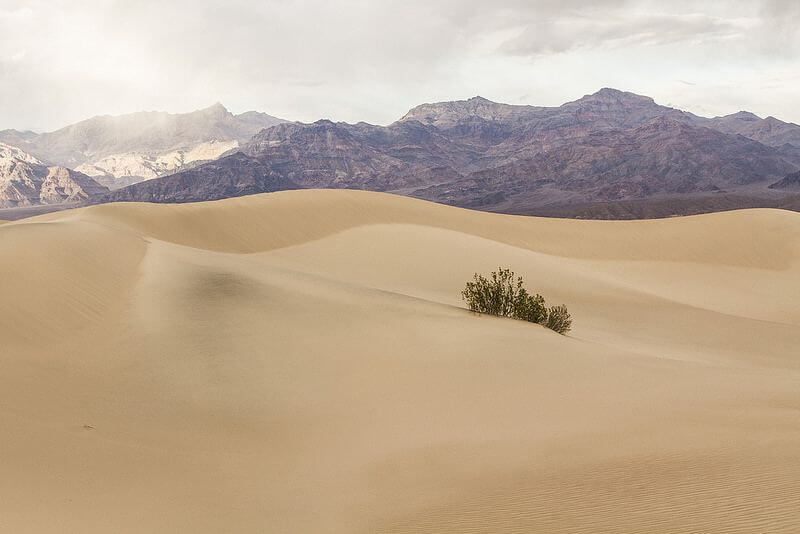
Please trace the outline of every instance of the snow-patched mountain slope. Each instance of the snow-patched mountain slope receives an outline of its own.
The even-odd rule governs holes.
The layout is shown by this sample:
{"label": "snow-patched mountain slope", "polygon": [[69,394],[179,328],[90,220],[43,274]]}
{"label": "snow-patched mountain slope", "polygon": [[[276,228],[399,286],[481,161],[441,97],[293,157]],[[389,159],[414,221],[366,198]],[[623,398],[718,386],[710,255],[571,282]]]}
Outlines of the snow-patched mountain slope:
{"label": "snow-patched mountain slope", "polygon": [[78,172],[59,166],[48,166],[35,157],[15,147],[0,143],[0,204],[1,208],[28,206],[43,204],[55,204],[85,200],[90,196],[109,191],[90,177]]}

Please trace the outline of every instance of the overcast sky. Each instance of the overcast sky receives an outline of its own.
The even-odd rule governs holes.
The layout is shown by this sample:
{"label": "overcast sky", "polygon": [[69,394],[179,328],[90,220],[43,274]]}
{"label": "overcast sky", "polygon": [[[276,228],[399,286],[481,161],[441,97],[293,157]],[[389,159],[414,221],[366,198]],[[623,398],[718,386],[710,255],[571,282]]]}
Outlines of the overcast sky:
{"label": "overcast sky", "polygon": [[311,121],[321,118],[386,124],[402,116],[407,109],[422,102],[461,99],[479,94],[499,102],[556,106],[607,86],[653,96],[657,102],[712,116],[747,110],[800,123],[800,0],[657,1],[641,0],[339,0],[331,1],[251,0],[0,0],[0,128],[50,130],[91,116],[145,110],[188,111],[221,102],[234,112],[255,109],[293,120]]}

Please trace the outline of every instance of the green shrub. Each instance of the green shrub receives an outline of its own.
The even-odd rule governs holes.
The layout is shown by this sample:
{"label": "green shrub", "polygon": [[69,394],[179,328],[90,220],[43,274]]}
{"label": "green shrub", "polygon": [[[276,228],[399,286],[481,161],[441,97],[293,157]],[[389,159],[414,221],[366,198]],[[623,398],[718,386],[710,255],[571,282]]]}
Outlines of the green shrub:
{"label": "green shrub", "polygon": [[523,288],[524,295],[520,296],[514,309],[512,317],[530,322],[543,324],[546,321],[548,313],[544,298],[538,294],[532,296]]}
{"label": "green shrub", "polygon": [[570,330],[572,321],[570,316],[565,306],[555,306],[548,309],[542,296],[538,294],[532,295],[525,289],[522,277],[516,275],[511,270],[500,268],[488,277],[475,273],[472,281],[468,282],[461,295],[471,311],[504,317],[510,317],[544,325],[563,335]]}
{"label": "green shrub", "polygon": [[547,318],[545,326],[563,335],[571,330],[572,319],[565,305],[552,306],[547,312]]}
{"label": "green shrub", "polygon": [[514,273],[507,269],[501,269],[491,274],[490,280],[476,273],[472,282],[467,283],[462,295],[472,311],[494,315],[508,317],[512,316],[518,301],[525,298],[527,294],[522,286],[523,281],[521,277],[514,278]]}

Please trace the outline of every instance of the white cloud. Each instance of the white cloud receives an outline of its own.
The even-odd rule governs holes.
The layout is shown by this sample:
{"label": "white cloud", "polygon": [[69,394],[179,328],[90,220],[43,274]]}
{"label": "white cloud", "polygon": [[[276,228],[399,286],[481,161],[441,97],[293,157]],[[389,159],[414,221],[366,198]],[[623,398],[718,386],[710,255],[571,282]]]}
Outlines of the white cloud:
{"label": "white cloud", "polygon": [[617,47],[665,45],[682,42],[689,42],[695,45],[701,45],[742,38],[751,24],[746,20],[728,20],[697,13],[685,14],[645,14],[633,15],[621,13],[612,17],[600,18],[585,16],[569,16],[537,21],[525,27],[518,36],[504,43],[501,51],[517,55],[532,55],[557,53],[589,47],[605,46],[612,48]]}
{"label": "white cloud", "polygon": [[[556,105],[607,85],[644,93],[663,101],[720,114],[744,108],[800,121],[793,94],[797,84],[786,73],[800,72],[798,33],[800,6],[795,0],[745,0],[664,3],[647,0],[511,0],[492,2],[473,0],[296,0],[172,0],[0,0],[0,127],[51,129],[92,115],[150,109],[186,111],[221,101],[237,112],[253,108],[294,119],[309,120],[324,117],[340,120],[387,123],[402,115],[407,108],[423,101],[462,98],[477,94],[503,101]],[[676,80],[691,80],[691,87]]]}

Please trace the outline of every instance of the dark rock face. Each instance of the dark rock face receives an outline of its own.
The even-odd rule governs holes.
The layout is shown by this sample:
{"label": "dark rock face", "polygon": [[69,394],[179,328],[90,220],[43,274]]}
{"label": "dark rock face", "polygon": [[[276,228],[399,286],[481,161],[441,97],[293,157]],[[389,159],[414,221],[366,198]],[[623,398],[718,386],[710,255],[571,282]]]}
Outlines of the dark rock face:
{"label": "dark rock face", "polygon": [[[114,201],[171,202],[191,202],[226,198],[273,191],[297,189],[297,185],[275,172],[259,160],[237,153],[194,169],[159,179],[146,181],[114,192],[104,197],[97,197],[103,199],[113,195]],[[213,176],[213,181],[207,178]]]}
{"label": "dark rock face", "polygon": [[788,175],[783,179],[770,185],[770,189],[800,191],[800,171],[793,173]]}
{"label": "dark rock face", "polygon": [[599,92],[555,108],[500,104],[478,97],[463,101],[421,105],[409,111],[403,118],[387,127],[319,121],[312,124],[280,124],[259,132],[237,154],[171,176],[139,184],[106,195],[102,201],[137,200],[172,202],[215,199],[286,188],[354,188],[395,192],[460,206],[499,211],[526,212],[541,206],[656,198],[664,196],[770,192],[767,186],[800,168],[800,146],[785,142],[800,130],[800,126],[783,123],[774,127],[781,135],[766,136],[764,120],[746,113],[711,120],[657,104],[650,98],[606,88]]}
{"label": "dark rock face", "polygon": [[507,197],[549,189],[560,191],[565,197],[581,202],[639,199],[662,195],[702,193],[736,189],[762,183],[765,176],[779,176],[793,169],[794,165],[775,155],[775,150],[740,136],[732,137],[710,129],[695,126],[662,117],[632,130],[607,130],[589,134],[573,140],[569,144],[497,167],[474,173],[462,181],[432,186],[416,192],[417,196],[453,204],[463,204],[464,198],[473,201],[490,193],[502,191]]}

